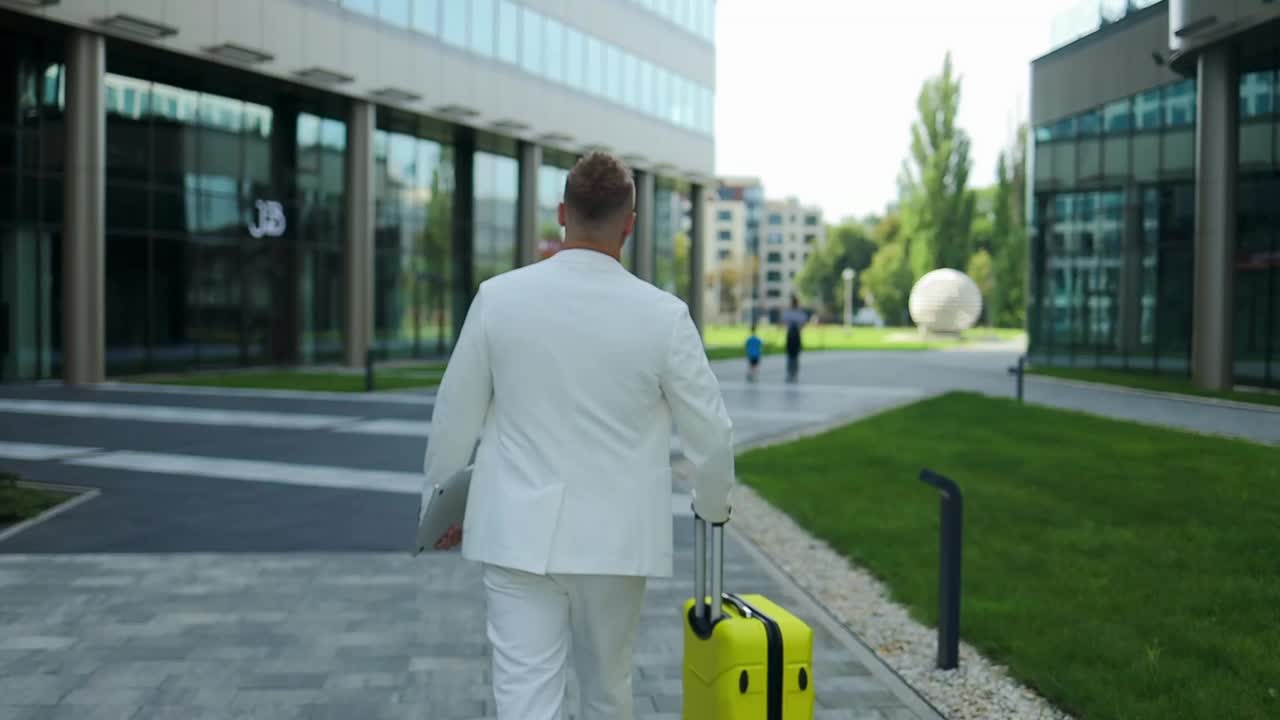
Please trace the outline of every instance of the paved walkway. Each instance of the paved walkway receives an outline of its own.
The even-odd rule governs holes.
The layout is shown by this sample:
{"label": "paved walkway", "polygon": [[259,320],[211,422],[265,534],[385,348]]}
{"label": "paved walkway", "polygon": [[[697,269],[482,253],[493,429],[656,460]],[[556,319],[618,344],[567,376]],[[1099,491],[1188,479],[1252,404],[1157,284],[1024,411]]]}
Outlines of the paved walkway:
{"label": "paved walkway", "polygon": [[[101,488],[102,495],[0,543],[0,718],[182,718],[407,718],[467,720],[492,717],[478,569],[454,554],[410,558],[404,551],[416,520],[418,476],[433,398],[429,395],[361,396],[231,393],[139,388],[76,390],[53,386],[0,386],[0,466],[32,479]],[[730,535],[726,588],[768,593],[800,614],[816,628],[818,718],[931,719],[938,715],[752,547]],[[673,524],[677,539],[677,578],[651,581],[636,654],[638,717],[667,720],[679,717],[681,628],[678,607],[691,590],[692,528],[687,495],[673,497]],[[788,387],[769,382],[747,387],[726,378],[726,398],[744,444],[861,415],[921,397],[920,390],[902,385],[831,388]]]}

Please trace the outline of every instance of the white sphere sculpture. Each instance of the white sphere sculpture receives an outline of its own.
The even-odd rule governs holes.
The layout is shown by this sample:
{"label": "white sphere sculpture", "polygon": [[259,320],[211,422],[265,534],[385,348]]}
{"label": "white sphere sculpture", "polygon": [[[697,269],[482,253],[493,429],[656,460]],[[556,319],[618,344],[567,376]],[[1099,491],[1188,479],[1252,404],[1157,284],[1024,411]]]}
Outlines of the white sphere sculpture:
{"label": "white sphere sculpture", "polygon": [[945,268],[929,272],[919,279],[912,288],[909,299],[909,311],[913,321],[926,332],[956,333],[973,327],[981,315],[983,302],[980,290],[974,281],[962,272]]}

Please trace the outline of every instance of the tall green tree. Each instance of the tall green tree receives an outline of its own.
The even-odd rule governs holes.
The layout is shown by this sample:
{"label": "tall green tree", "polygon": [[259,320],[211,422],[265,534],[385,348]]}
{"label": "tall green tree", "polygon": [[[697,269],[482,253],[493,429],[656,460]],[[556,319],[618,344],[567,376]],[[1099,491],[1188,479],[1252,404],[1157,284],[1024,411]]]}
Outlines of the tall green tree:
{"label": "tall green tree", "polygon": [[[869,267],[877,247],[867,226],[857,222],[847,222],[840,225],[828,227],[825,241],[808,258],[802,271],[796,280],[799,293],[811,302],[816,302],[826,312],[830,313],[843,310],[847,301],[842,274],[846,268],[851,268],[860,273]],[[855,278],[855,310],[860,304],[858,300],[858,280]]]}
{"label": "tall green tree", "polygon": [[980,249],[972,255],[966,266],[965,273],[977,285],[983,301],[983,308],[981,317],[990,325],[994,316],[993,309],[994,282],[992,256],[987,249]]}
{"label": "tall green tree", "polygon": [[925,81],[917,101],[919,117],[913,125],[910,158],[904,162],[900,185],[903,191],[909,238],[908,254],[911,268],[917,277],[940,267],[962,268],[971,254],[971,235],[974,199],[967,186],[971,167],[969,136],[956,124],[961,94],[961,79],[954,71],[951,56],[947,52],[941,74]]}
{"label": "tall green tree", "polygon": [[993,227],[993,273],[994,287],[992,312],[995,323],[1007,327],[1021,327],[1025,320],[1025,292],[1028,236],[1024,218],[1025,180],[1024,148],[1026,129],[1024,125],[1019,130],[1013,146],[1000,154],[997,170],[997,184],[995,188]]}
{"label": "tall green tree", "polygon": [[864,299],[874,307],[888,325],[909,325],[908,302],[913,282],[913,275],[907,260],[903,241],[889,243],[879,248],[874,256],[870,266],[861,276]]}

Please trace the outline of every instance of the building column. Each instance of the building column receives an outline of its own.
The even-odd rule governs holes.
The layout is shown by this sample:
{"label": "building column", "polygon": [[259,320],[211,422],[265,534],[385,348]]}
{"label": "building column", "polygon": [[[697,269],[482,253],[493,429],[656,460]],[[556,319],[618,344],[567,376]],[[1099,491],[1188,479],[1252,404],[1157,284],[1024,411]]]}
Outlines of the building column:
{"label": "building column", "polygon": [[538,220],[539,198],[539,171],[542,164],[542,148],[536,143],[521,141],[519,145],[519,171],[517,239],[518,251],[517,266],[525,266],[535,264],[539,257],[539,231]]}
{"label": "building column", "polygon": [[1225,390],[1233,387],[1233,305],[1236,241],[1236,193],[1238,158],[1238,74],[1233,50],[1228,43],[1204,49],[1198,59],[1198,118],[1196,134],[1196,183],[1195,262],[1192,349],[1192,379],[1195,386],[1202,389]]}
{"label": "building column", "polygon": [[705,279],[705,256],[704,249],[706,245],[706,207],[703,185],[693,184],[691,188],[691,209],[692,219],[690,251],[690,274],[689,309],[694,322],[701,331],[704,327]]}
{"label": "building column", "polygon": [[1119,280],[1118,315],[1119,345],[1126,358],[1137,351],[1140,346],[1141,334],[1142,299],[1141,286],[1143,276],[1142,261],[1143,254],[1142,199],[1141,191],[1137,184],[1131,182],[1125,187],[1124,196],[1121,275]]}
{"label": "building column", "polygon": [[366,352],[373,347],[374,327],[374,277],[373,268],[374,234],[374,165],[373,138],[376,126],[376,106],[369,102],[352,100],[347,130],[345,203],[346,219],[344,247],[344,361],[348,367],[359,367],[365,363]]}
{"label": "building column", "polygon": [[68,35],[65,123],[64,128],[65,161],[63,249],[63,378],[68,385],[101,382],[105,374],[105,247],[104,243],[105,167],[105,113],[104,100],[105,42],[102,36],[76,29]]}
{"label": "building column", "polygon": [[637,221],[633,236],[635,259],[635,275],[641,279],[652,282],[655,276],[654,257],[654,223],[655,179],[651,172],[636,170],[635,175],[637,198],[636,205]]}
{"label": "building column", "polygon": [[453,338],[455,342],[459,336],[475,291],[474,264],[474,233],[475,167],[476,137],[473,129],[463,126],[456,126],[454,136],[454,161],[455,183],[452,208],[452,239],[450,256],[451,284],[453,297],[451,301]]}

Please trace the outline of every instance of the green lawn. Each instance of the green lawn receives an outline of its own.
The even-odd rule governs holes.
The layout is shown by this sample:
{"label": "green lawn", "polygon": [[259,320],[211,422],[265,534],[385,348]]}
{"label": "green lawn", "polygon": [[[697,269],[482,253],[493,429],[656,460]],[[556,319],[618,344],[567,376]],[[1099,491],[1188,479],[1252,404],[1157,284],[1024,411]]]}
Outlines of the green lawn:
{"label": "green lawn", "polygon": [[1219,391],[1205,390],[1194,387],[1188,379],[1182,377],[1158,375],[1146,372],[1066,368],[1038,367],[1028,371],[1033,374],[1070,380],[1110,384],[1145,390],[1185,394],[1244,402],[1280,406],[1280,393],[1273,393],[1242,391]]}
{"label": "green lawn", "polygon": [[17,486],[17,476],[6,473],[0,473],[0,526],[11,525],[36,516],[68,499],[68,494],[39,489]]}
{"label": "green lawn", "polygon": [[[200,373],[142,377],[135,379],[142,383],[208,387],[343,392],[365,392],[365,378],[363,373],[328,372],[293,369],[216,373]],[[436,387],[439,383],[444,371],[444,364],[421,365],[375,368],[375,389],[380,391]]]}
{"label": "green lawn", "polygon": [[[1010,329],[976,328],[966,333],[958,340],[935,338],[923,338],[915,328],[884,328],[862,327],[847,328],[833,325],[815,325],[805,328],[803,338],[805,351],[838,350],[885,350],[914,351],[946,348],[969,342],[988,339],[1014,339],[1023,335],[1023,331]],[[703,335],[710,359],[743,358],[745,343],[750,331],[748,326],[708,326]],[[784,351],[786,329],[773,325],[762,325],[757,328],[767,354],[778,354]]]}
{"label": "green lawn", "polygon": [[922,467],[952,476],[965,493],[962,637],[1062,708],[1080,718],[1213,718],[1256,719],[1280,717],[1280,498],[1280,455],[1277,448],[1110,420],[969,394],[951,394],[887,413],[819,436],[745,454],[737,463],[740,478],[823,540],[884,580],[895,597],[923,622],[936,624],[938,501],[937,492],[917,481]]}

